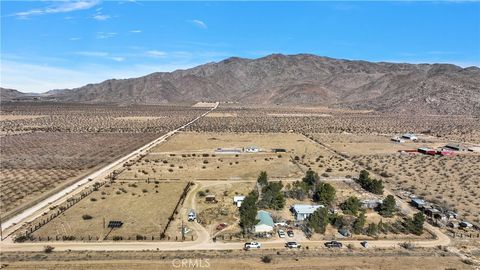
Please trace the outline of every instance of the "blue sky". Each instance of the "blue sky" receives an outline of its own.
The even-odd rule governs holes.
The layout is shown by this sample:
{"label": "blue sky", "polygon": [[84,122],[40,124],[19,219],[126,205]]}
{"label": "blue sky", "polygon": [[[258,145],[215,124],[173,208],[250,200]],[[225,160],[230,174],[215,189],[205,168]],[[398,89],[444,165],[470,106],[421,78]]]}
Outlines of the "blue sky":
{"label": "blue sky", "polygon": [[157,71],[168,71],[187,68],[233,56],[256,58],[273,53],[295,54],[308,53],[337,58],[416,63],[431,62],[451,63],[463,66],[480,66],[480,2],[459,1],[437,2],[264,2],[192,2],[114,1],[82,0],[53,2],[49,1],[1,1],[1,86],[28,92],[42,92],[53,89],[70,88],[114,78],[125,78],[141,76]]}

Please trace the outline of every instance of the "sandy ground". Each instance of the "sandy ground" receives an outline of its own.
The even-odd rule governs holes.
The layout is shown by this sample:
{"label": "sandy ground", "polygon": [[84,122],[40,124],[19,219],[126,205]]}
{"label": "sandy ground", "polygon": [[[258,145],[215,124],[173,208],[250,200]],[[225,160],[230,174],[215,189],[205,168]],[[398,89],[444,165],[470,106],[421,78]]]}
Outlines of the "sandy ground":
{"label": "sandy ground", "polygon": [[417,256],[407,257],[402,256],[394,257],[375,256],[363,257],[353,257],[347,256],[331,258],[317,258],[313,257],[303,258],[282,258],[276,255],[271,263],[263,263],[259,255],[258,258],[246,260],[216,258],[210,259],[204,259],[200,258],[194,259],[179,259],[141,261],[137,260],[88,261],[73,261],[67,262],[55,261],[41,262],[37,261],[31,262],[7,262],[9,269],[72,269],[98,269],[107,270],[134,269],[143,270],[166,269],[184,269],[201,268],[218,270],[231,269],[245,270],[256,269],[274,269],[278,270],[287,269],[366,269],[403,270],[417,270],[472,269],[472,267],[462,262],[456,257],[421,257]]}
{"label": "sandy ground", "polygon": [[237,114],[235,113],[211,113],[206,116],[207,117],[237,117]]}
{"label": "sandy ground", "polygon": [[39,118],[46,117],[46,115],[11,115],[1,114],[0,117],[0,121],[8,121],[23,120],[34,119]]}
{"label": "sandy ground", "polygon": [[113,119],[119,120],[136,121],[154,121],[165,117],[157,117],[139,116],[131,116],[127,117],[117,117]]}

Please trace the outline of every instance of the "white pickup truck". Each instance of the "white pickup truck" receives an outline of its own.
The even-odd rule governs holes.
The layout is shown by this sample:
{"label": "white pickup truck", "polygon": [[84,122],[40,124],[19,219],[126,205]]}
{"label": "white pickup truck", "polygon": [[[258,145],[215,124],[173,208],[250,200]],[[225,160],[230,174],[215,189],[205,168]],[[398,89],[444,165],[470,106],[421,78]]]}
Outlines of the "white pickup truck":
{"label": "white pickup truck", "polygon": [[247,250],[254,248],[259,249],[261,246],[261,244],[257,242],[247,242],[246,244],[245,242],[244,248]]}

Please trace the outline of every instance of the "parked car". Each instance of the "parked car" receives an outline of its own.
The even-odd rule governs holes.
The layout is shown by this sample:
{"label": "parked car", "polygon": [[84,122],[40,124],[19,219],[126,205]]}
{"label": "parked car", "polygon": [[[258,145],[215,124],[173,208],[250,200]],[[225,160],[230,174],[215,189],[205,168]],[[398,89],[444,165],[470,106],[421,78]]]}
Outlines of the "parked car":
{"label": "parked car", "polygon": [[287,233],[288,236],[290,237],[294,237],[294,232],[292,230],[288,230]]}
{"label": "parked car", "polygon": [[287,248],[292,248],[290,249],[295,248],[299,248],[302,246],[296,242],[287,242],[286,245]]}
{"label": "parked car", "polygon": [[330,242],[325,242],[324,245],[328,248],[341,248],[343,246],[342,243],[341,243],[337,241],[328,241]]}
{"label": "parked car", "polygon": [[366,241],[362,241],[361,244],[364,248],[367,248],[368,246],[368,242]]}
{"label": "parked car", "polygon": [[191,209],[188,214],[188,221],[195,221],[196,219],[196,214],[194,210],[192,209]]}
{"label": "parked car", "polygon": [[247,250],[254,248],[259,249],[261,246],[261,244],[257,242],[247,242],[246,244],[245,242],[244,248]]}
{"label": "parked car", "polygon": [[285,232],[282,230],[278,230],[278,236],[281,238],[285,238]]}
{"label": "parked car", "polygon": [[288,224],[284,221],[280,221],[282,222],[278,222],[274,224],[276,227],[286,227]]}

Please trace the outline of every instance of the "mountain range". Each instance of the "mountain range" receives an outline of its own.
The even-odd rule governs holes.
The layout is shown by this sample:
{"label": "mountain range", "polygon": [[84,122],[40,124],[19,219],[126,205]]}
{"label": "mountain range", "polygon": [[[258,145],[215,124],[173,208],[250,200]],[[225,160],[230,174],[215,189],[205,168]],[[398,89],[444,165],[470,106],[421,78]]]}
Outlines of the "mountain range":
{"label": "mountain range", "polygon": [[[237,102],[241,104],[276,105],[286,106],[297,105],[317,105],[341,108],[374,110],[380,112],[427,114],[480,114],[480,69],[476,67],[464,68],[450,64],[413,64],[359,61],[336,59],[307,54],[287,55],[273,54],[259,59],[251,59],[232,57],[219,62],[208,63],[189,69],[170,72],[157,72],[139,78],[123,79],[114,79],[73,89],[54,90],[34,98],[64,102],[135,104],[151,104],[180,103],[202,101],[220,101]],[[1,100],[23,99],[26,95],[11,89],[1,89]]]}

